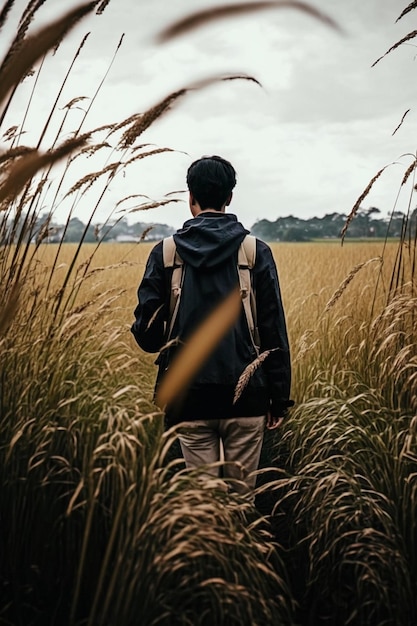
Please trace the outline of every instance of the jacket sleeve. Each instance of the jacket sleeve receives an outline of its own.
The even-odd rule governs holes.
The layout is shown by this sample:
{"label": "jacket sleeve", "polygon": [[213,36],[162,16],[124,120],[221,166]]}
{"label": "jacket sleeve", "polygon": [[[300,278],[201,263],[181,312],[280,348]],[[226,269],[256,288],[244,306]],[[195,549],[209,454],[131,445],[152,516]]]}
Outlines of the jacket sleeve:
{"label": "jacket sleeve", "polygon": [[165,342],[165,332],[168,309],[167,294],[169,294],[167,283],[168,276],[163,264],[162,245],[162,241],[152,249],[147,262],[144,275],[138,289],[138,303],[134,311],[135,321],[132,326],[131,329],[137,343],[144,351],[154,353],[159,351]]}
{"label": "jacket sleeve", "polygon": [[276,265],[271,250],[268,245],[257,239],[256,261],[253,274],[254,286],[257,308],[257,319],[260,341],[260,348],[261,352],[272,350],[263,363],[263,367],[267,380],[271,403],[271,414],[275,417],[280,417],[285,415],[288,408],[295,403],[290,399],[291,375],[291,369],[289,345],[285,317]]}

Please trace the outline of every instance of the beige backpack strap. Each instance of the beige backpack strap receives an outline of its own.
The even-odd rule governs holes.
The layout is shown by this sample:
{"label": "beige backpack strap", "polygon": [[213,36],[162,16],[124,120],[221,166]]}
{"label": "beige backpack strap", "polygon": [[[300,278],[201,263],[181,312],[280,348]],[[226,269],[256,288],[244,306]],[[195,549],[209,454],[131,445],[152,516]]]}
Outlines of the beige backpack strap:
{"label": "beige backpack strap", "polygon": [[242,242],[238,252],[238,269],[241,293],[242,301],[249,329],[253,344],[257,352],[259,352],[259,335],[257,325],[257,319],[256,300],[254,292],[252,288],[251,275],[251,270],[254,267],[256,259],[256,236],[247,235]]}
{"label": "beige backpack strap", "polygon": [[177,251],[173,236],[171,236],[163,239],[163,262],[165,268],[173,268],[171,283],[170,297],[169,314],[169,331],[167,335],[167,340],[170,339],[173,327],[177,314],[179,306],[182,284],[183,266],[183,262]]}

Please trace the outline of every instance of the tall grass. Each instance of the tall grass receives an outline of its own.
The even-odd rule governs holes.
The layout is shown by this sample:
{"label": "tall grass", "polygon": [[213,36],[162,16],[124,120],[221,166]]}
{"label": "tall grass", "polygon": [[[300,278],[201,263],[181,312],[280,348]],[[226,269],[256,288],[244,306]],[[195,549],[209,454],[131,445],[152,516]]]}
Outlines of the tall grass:
{"label": "tall grass", "polygon": [[[262,489],[261,496],[275,491],[271,507],[275,530],[288,551],[289,574],[300,610],[296,619],[302,624],[411,625],[417,621],[416,504],[417,483],[416,428],[416,389],[417,339],[415,327],[415,307],[416,232],[412,222],[412,201],[410,196],[409,211],[404,217],[403,232],[397,244],[384,243],[378,256],[369,248],[369,256],[355,261],[331,293],[326,284],[299,300],[295,318],[295,371],[299,402],[285,426],[283,436],[271,445],[279,478]],[[376,179],[383,174],[383,167],[370,182],[349,215],[343,235]],[[414,161],[403,175],[402,187],[415,169]],[[390,52],[416,35],[414,31],[391,47]],[[403,12],[399,19],[417,6],[413,1]],[[298,310],[308,304],[309,316]],[[301,333],[302,324],[307,318],[309,326]],[[332,272],[338,267],[333,257]]]}
{"label": "tall grass", "polygon": [[[83,239],[114,178],[142,160],[172,150],[166,147],[148,149],[136,143],[149,126],[190,90],[208,85],[213,78],[177,90],[146,111],[94,130],[85,130],[89,106],[79,126],[69,129],[69,112],[80,99],[76,96],[62,109],[58,106],[63,89],[87,39],[83,38],[63,78],[35,146],[23,146],[21,139],[28,108],[21,123],[2,131],[6,149],[1,153],[0,200],[0,348],[1,352],[0,375],[0,554],[0,621],[17,625],[38,624],[163,624],[291,624],[295,605],[278,545],[255,509],[242,498],[226,493],[215,483],[203,490],[197,476],[181,471],[181,461],[172,456],[174,433],[164,433],[162,417],[149,400],[149,369],[126,342],[127,325],[122,304],[124,288],[104,283],[104,266],[97,265],[102,241],[86,253]],[[35,65],[33,96],[49,54],[78,20],[92,11],[102,13],[109,1],[88,2],[32,35],[32,23],[43,2],[29,2],[22,15],[15,38],[0,67],[0,123],[13,115],[13,101],[22,80]],[[53,247],[53,258],[45,262],[45,242],[62,196],[68,203],[68,224],[83,194],[95,188],[96,198],[81,242],[70,251],[62,243]],[[73,167],[92,155],[103,159],[94,171],[88,168],[77,182],[73,183]],[[0,13],[0,27],[4,27],[13,2],[7,2]],[[131,265],[126,259],[105,271],[114,273]],[[55,122],[58,130],[50,144],[43,148]],[[46,204],[50,211],[40,224],[41,209]],[[140,210],[158,206],[158,202],[135,207]],[[52,172],[58,172],[57,183],[52,186]],[[226,80],[253,78],[227,75]],[[92,100],[99,95],[101,82]]]}
{"label": "tall grass", "polygon": [[[309,624],[408,625],[416,623],[416,437],[415,236],[405,224],[403,238],[396,244],[273,246],[282,284],[294,364],[294,394],[297,404],[280,433],[268,434],[257,499],[268,521],[240,496],[225,493],[216,481],[203,490],[197,473],[186,472],[174,450],[175,432],[164,432],[162,415],[151,402],[152,358],[139,355],[128,340],[133,287],[139,280],[149,248],[141,243],[132,249],[117,247],[109,267],[110,247],[44,243],[61,192],[70,200],[70,217],[85,190],[98,189],[90,220],[91,224],[112,180],[133,164],[172,148],[142,149],[134,144],[151,123],[188,92],[186,87],[167,96],[149,110],[103,128],[85,131],[85,117],[68,144],[60,140],[76,97],[63,112],[53,144],[41,152],[46,130],[41,129],[36,147],[21,145],[18,126],[3,133],[9,148],[1,155],[0,204],[0,259],[0,527],[0,622],[7,624],[125,625],[130,624]],[[26,71],[56,45],[75,20],[92,11],[102,12],[108,2],[93,2],[75,10],[40,34],[31,35],[31,24],[42,2],[30,2],[22,17],[17,36],[0,69],[1,121],[13,111],[13,97]],[[219,12],[199,12],[162,33],[167,38],[220,16]],[[104,159],[98,167],[70,184],[72,165],[89,153]],[[309,9],[300,2],[246,3],[225,8],[226,15],[275,5]],[[50,173],[60,160],[57,189],[50,188]],[[47,125],[60,114],[57,98],[52,104]],[[42,225],[38,218],[46,201],[51,211]],[[12,1],[0,13],[0,28],[4,25]],[[84,39],[70,64],[71,69],[82,50]]]}

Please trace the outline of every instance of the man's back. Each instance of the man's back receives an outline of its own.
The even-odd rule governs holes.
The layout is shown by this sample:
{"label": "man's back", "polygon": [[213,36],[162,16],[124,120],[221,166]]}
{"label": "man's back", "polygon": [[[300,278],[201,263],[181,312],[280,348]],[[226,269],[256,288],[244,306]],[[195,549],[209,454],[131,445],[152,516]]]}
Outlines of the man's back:
{"label": "man's back", "polygon": [[[191,428],[179,435],[187,466],[192,467],[218,459],[219,442],[223,441],[225,459],[233,462],[245,458],[246,473],[256,468],[259,458],[265,415],[270,424],[278,425],[291,402],[289,398],[291,374],[286,326],[276,266],[270,248],[262,241],[256,239],[256,260],[252,272],[252,287],[255,294],[260,350],[269,354],[260,367],[255,369],[238,400],[234,402],[236,386],[242,373],[258,356],[249,328],[243,305],[235,323],[220,341],[187,388],[171,406],[166,407],[166,417],[169,424],[188,422]],[[190,193],[190,208],[193,216],[174,236],[176,248],[183,262],[181,296],[173,325],[170,329],[170,291],[173,268],[165,268],[162,242],[152,250],[138,293],[139,303],[135,310],[136,321],[131,328],[139,346],[150,352],[161,351],[157,361],[158,367],[157,386],[170,364],[175,354],[204,320],[239,284],[238,251],[248,232],[233,214],[225,213],[225,207],[231,202],[236,173],[230,163],[219,157],[204,157],[190,165],[187,176]]]}
{"label": "man's back", "polygon": [[[258,357],[249,331],[243,305],[239,318],[214,351],[192,382],[180,405],[176,404],[175,413],[168,406],[167,417],[170,423],[195,419],[197,413],[203,420],[214,414],[221,418],[264,414],[270,409],[271,397],[284,410],[289,391],[289,363],[288,342],[275,265],[270,249],[264,242],[257,241],[256,263],[253,272],[253,285],[256,299],[261,351],[279,349],[276,354],[271,354],[262,367],[258,368],[251,378],[238,403],[233,403],[234,392],[242,371]],[[238,249],[248,232],[233,214],[210,212],[187,221],[174,236],[176,247],[184,263],[180,302],[170,337],[178,340],[163,351],[158,359],[159,370],[158,383],[176,352],[205,318],[239,283],[237,264]],[[148,262],[148,275],[138,292],[143,314],[147,303],[164,282],[165,326],[169,323],[168,303],[172,269],[164,269],[162,243],[155,247]],[[139,344],[146,349],[146,344],[141,341],[143,333],[147,335],[146,341],[155,334],[152,345],[162,348],[169,338],[158,324],[142,333],[149,320],[136,310],[137,321],[134,332]]]}

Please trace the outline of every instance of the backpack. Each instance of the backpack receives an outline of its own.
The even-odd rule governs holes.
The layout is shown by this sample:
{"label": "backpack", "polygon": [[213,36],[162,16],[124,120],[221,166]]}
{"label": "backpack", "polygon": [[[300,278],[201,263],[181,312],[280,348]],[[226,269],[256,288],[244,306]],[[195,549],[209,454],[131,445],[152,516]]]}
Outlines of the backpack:
{"label": "backpack", "polygon": [[[260,344],[257,323],[256,298],[252,288],[251,275],[251,271],[255,265],[256,253],[256,238],[248,234],[241,244],[238,253],[238,261],[237,266],[239,278],[242,301],[252,343],[255,349],[258,355]],[[171,284],[169,311],[169,328],[167,336],[167,342],[171,337],[171,335],[179,307],[183,277],[183,271],[184,263],[177,251],[173,235],[163,239],[163,262],[165,268],[173,268]]]}

